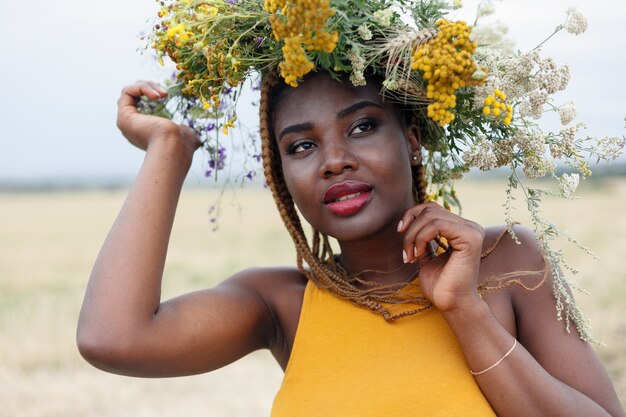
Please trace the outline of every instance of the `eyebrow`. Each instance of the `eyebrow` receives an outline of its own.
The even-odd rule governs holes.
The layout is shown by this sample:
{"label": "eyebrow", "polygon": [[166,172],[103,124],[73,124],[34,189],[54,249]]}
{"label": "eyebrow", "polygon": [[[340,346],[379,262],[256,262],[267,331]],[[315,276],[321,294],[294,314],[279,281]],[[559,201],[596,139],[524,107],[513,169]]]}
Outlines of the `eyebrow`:
{"label": "eyebrow", "polygon": [[382,109],[384,109],[382,105],[371,101],[364,100],[356,103],[342,110],[337,113],[337,118],[340,119],[345,117],[352,113],[353,113],[363,108],[370,107],[376,107]]}
{"label": "eyebrow", "polygon": [[297,124],[289,126],[282,130],[278,137],[279,142],[282,138],[282,137],[290,133],[294,132],[298,132],[302,131],[311,130],[313,127],[312,123],[300,123],[302,124]]}
{"label": "eyebrow", "polygon": [[[343,118],[363,108],[370,107],[376,107],[382,109],[384,109],[382,105],[371,101],[364,100],[353,104],[342,110],[337,113],[337,119]],[[278,136],[278,141],[282,140],[282,137],[290,133],[304,131],[313,129],[312,123],[305,123],[297,124],[289,126],[282,130]]]}

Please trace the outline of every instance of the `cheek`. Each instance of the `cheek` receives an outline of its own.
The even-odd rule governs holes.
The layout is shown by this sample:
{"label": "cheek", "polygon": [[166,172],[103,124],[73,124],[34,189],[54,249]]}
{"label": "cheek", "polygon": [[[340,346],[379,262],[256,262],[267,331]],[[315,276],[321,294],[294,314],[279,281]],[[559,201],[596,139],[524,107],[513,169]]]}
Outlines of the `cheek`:
{"label": "cheek", "polygon": [[399,143],[390,144],[390,148],[387,149],[387,152],[379,152],[375,155],[377,159],[375,164],[380,167],[380,174],[386,178],[389,186],[393,186],[393,188],[398,188],[404,191],[412,191],[413,183],[413,179],[411,164],[409,157],[408,149],[405,142],[403,141]]}
{"label": "cheek", "polygon": [[313,184],[307,182],[308,174],[300,166],[296,171],[295,167],[291,166],[288,164],[282,164],[283,176],[285,184],[294,202],[304,217],[309,221],[309,214],[306,208],[311,206],[310,199],[314,198],[314,193],[310,192],[312,191]]}

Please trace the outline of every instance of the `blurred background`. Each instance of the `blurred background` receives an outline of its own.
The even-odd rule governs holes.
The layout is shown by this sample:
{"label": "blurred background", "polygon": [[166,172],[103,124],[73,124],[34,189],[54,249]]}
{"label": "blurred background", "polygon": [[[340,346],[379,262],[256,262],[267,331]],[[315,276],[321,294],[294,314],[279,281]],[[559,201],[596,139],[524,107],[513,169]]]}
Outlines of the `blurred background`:
{"label": "blurred background", "polygon": [[[151,0],[97,2],[61,0],[54,2],[35,0],[27,3],[3,2],[4,19],[0,29],[2,96],[0,100],[0,417],[17,416],[236,416],[267,415],[283,373],[266,352],[259,352],[209,375],[159,380],[129,378],[106,374],[84,363],[75,349],[74,335],[77,317],[91,266],[143,157],[142,152],[129,146],[115,128],[116,101],[122,86],[138,79],[163,79],[167,77],[149,53],[139,54],[147,42],[141,40],[159,6]],[[209,287],[238,270],[255,265],[294,264],[295,252],[267,191],[259,184],[225,194],[203,175],[207,155],[198,154],[182,196],[169,253],[163,295],[167,298],[192,290]],[[575,202],[546,201],[544,214],[599,255],[597,261],[565,242],[560,242],[573,266],[580,270],[574,281],[592,294],[576,296],[593,325],[594,335],[606,344],[595,348],[608,369],[623,404],[626,400],[626,273],[621,262],[626,252],[626,170],[623,158],[611,166],[602,166],[577,192]],[[626,63],[626,38],[623,27],[626,10],[617,0],[508,2],[493,2],[519,48],[525,51],[541,42],[565,17],[565,9],[574,3],[589,20],[589,31],[577,37],[561,32],[543,50],[560,64],[569,64],[572,75],[569,89],[557,98],[575,102],[580,120],[588,124],[588,134],[599,136],[623,136],[626,111],[626,85],[620,78]],[[475,174],[458,186],[465,216],[484,224],[503,223],[504,176]],[[254,128],[257,108],[248,105],[239,115],[249,127]],[[208,210],[220,197],[222,202],[217,228]],[[521,205],[515,217],[526,222],[525,210]],[[546,129],[559,129],[555,122],[548,119]],[[473,16],[473,3],[467,2],[467,16]]]}

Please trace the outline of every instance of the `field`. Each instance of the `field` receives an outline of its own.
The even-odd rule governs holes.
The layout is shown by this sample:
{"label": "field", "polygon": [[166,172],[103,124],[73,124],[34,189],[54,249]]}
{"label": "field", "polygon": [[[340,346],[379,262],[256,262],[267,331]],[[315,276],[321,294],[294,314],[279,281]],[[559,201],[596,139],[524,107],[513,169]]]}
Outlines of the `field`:
{"label": "field", "polygon": [[[102,242],[125,196],[125,191],[85,191],[0,193],[0,417],[21,417],[198,416],[268,416],[273,396],[280,383],[282,372],[267,352],[257,352],[232,365],[211,374],[173,379],[138,379],[106,374],[85,363],[76,351],[74,337],[76,322],[89,272]],[[169,251],[164,290],[165,297],[213,285],[231,273],[248,266],[259,265],[294,264],[294,250],[266,190],[237,191],[236,199],[229,193],[223,198],[218,232],[211,231],[214,226],[207,211],[216,197],[216,192],[190,187],[183,194]],[[596,349],[610,373],[622,402],[626,402],[626,272],[622,262],[626,253],[626,181],[608,179],[587,184],[577,193],[583,198],[568,205],[554,201],[546,205],[545,214],[599,255],[600,260],[594,260],[570,245],[563,246],[572,264],[581,271],[574,280],[593,295],[578,294],[577,298],[594,326],[594,335],[607,344]],[[464,202],[464,215],[483,224],[501,223],[502,183],[491,181],[465,183],[459,190]],[[518,210],[520,220],[525,221],[524,210]]]}

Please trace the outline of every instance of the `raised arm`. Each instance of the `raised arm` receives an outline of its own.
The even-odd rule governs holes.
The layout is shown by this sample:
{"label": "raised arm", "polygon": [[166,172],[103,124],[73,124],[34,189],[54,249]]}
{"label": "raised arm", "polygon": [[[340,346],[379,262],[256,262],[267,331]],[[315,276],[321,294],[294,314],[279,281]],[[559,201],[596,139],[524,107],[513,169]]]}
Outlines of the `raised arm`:
{"label": "raised arm", "polygon": [[550,282],[546,282],[534,292],[518,288],[487,293],[483,301],[476,290],[478,281],[488,275],[514,271],[541,271],[546,265],[531,232],[520,228],[517,234],[523,245],[517,245],[507,235],[488,258],[480,262],[484,233],[482,228],[431,203],[414,207],[405,213],[399,231],[405,234],[405,251],[410,262],[424,255],[426,243],[438,236],[446,237],[451,249],[445,254],[423,264],[420,274],[420,284],[424,293],[441,312],[455,334],[482,391],[499,416],[625,416],[613,387],[606,373],[589,344],[580,340],[575,330],[567,334],[562,322],[557,320]]}
{"label": "raised arm", "polygon": [[252,351],[267,345],[271,328],[271,320],[267,307],[252,284],[255,274],[253,270],[233,277],[214,289],[188,294],[161,304],[161,284],[169,238],[182,185],[191,164],[193,153],[201,144],[193,130],[162,118],[140,114],[136,107],[137,99],[143,95],[154,99],[166,96],[166,92],[155,83],[139,82],[124,89],[118,103],[118,127],[130,142],[146,151],[144,162],[123,206],[98,256],[89,281],[78,323],[77,342],[81,354],[93,365],[111,372],[139,376],[168,376],[198,373],[218,368]]}

